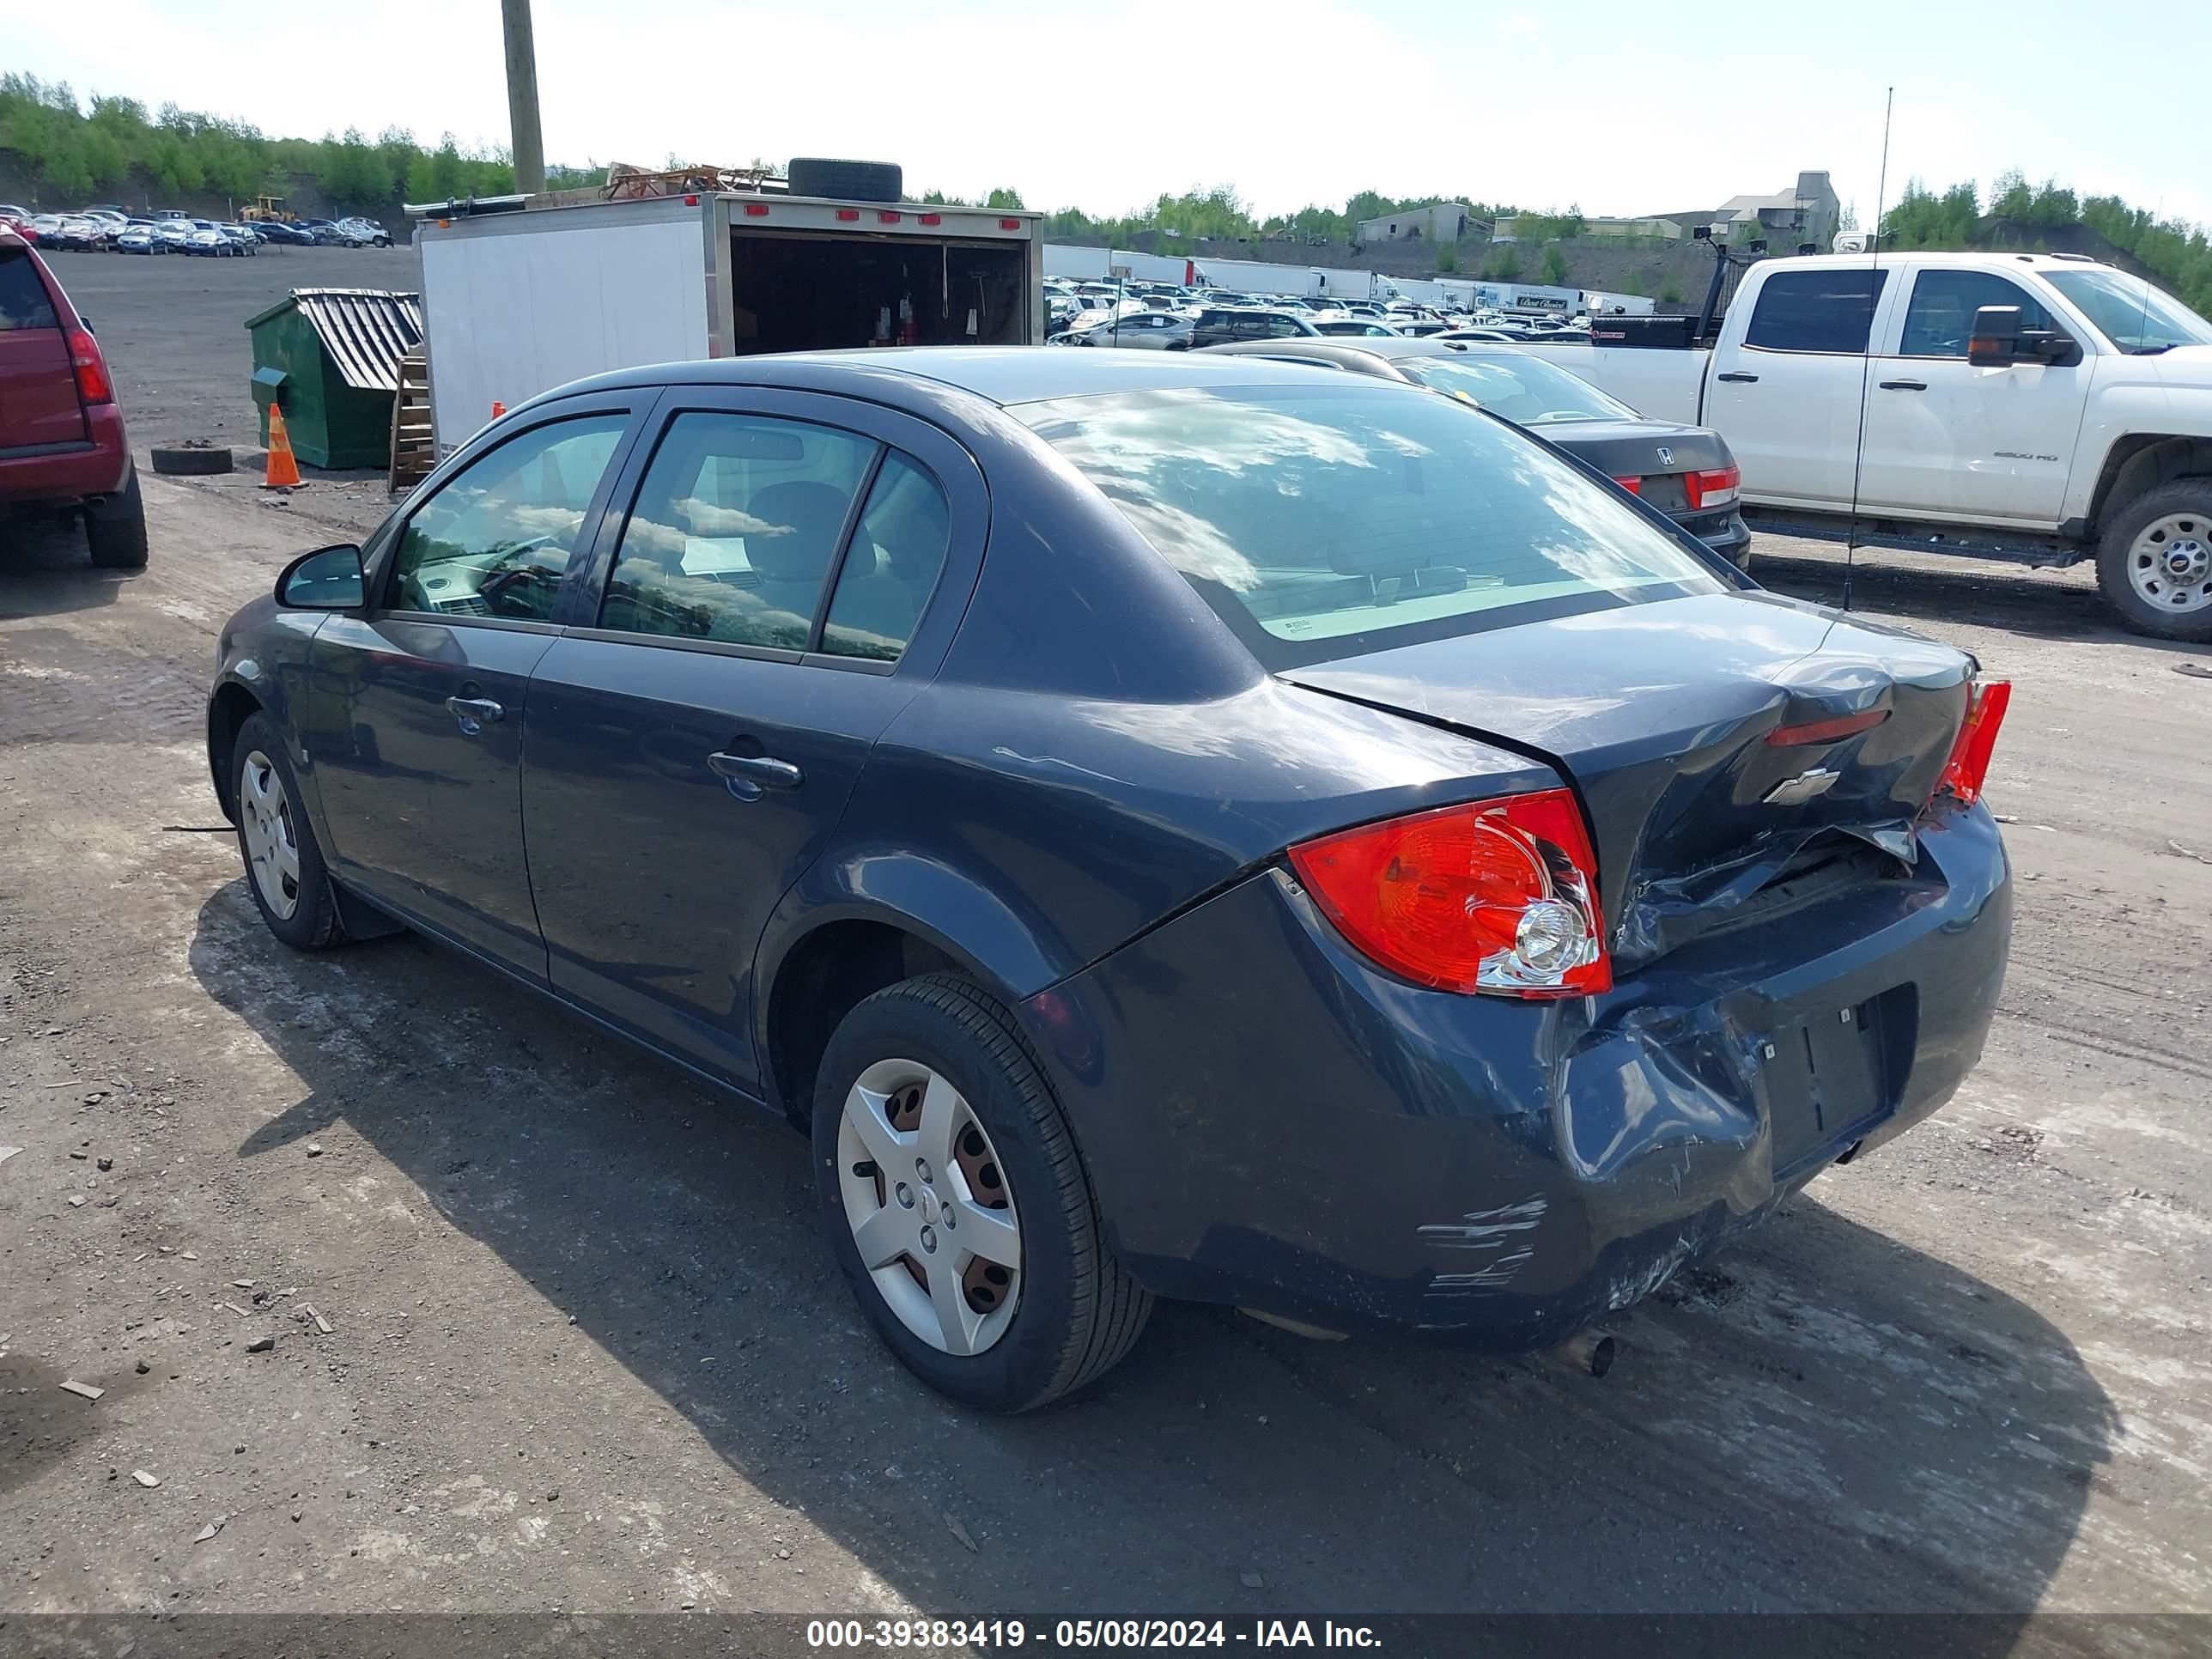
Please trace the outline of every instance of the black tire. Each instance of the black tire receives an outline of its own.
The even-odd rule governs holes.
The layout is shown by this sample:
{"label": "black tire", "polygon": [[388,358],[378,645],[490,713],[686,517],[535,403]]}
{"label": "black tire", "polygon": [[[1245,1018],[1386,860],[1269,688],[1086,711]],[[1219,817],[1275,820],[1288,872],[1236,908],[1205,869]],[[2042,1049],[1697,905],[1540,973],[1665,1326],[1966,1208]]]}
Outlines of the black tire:
{"label": "black tire", "polygon": [[793,195],[865,201],[896,202],[902,199],[902,170],[899,165],[815,157],[792,158],[787,171],[787,185]]}
{"label": "black tire", "polygon": [[2099,587],[2104,600],[2129,630],[2159,638],[2200,643],[2212,641],[2212,605],[2180,612],[2163,611],[2153,599],[2138,592],[2130,573],[2136,538],[2158,520],[2175,517],[2183,519],[2195,538],[2212,544],[2212,478],[2193,477],[2175,480],[2136,495],[2110,519],[2105,529],[2097,561]]}
{"label": "black tire", "polygon": [[[284,738],[266,714],[256,712],[242,724],[233,744],[228,787],[248,890],[270,933],[295,951],[320,951],[343,942],[346,937],[319,848],[305,810]],[[298,854],[297,903],[289,916],[279,915],[268,900],[255,873],[247,835],[246,774],[255,755],[265,756],[283,792],[289,821]]]}
{"label": "black tire", "polygon": [[[1089,1385],[1127,1354],[1148,1321],[1152,1297],[1121,1268],[1107,1248],[1097,1203],[1072,1135],[1042,1072],[1010,1013],[981,987],[954,975],[910,978],[870,996],[849,1012],[831,1038],[817,1075],[811,1126],[817,1188],[833,1247],[854,1293],[884,1344],[922,1381],[957,1401],[982,1409],[1014,1413],[1042,1407]],[[889,1058],[914,1059],[956,1084],[988,1133],[1021,1220],[1021,1296],[1004,1335],[981,1353],[957,1358],[917,1338],[889,1307],[860,1261],[840,1193],[839,1132],[848,1092],[869,1064]]]}
{"label": "black tire", "polygon": [[156,447],[152,449],[149,456],[155,474],[166,476],[204,476],[227,473],[233,470],[233,453],[225,447]]}
{"label": "black tire", "polygon": [[100,568],[142,569],[149,561],[149,544],[144,508],[134,462],[123,489],[85,509],[85,527],[92,563]]}

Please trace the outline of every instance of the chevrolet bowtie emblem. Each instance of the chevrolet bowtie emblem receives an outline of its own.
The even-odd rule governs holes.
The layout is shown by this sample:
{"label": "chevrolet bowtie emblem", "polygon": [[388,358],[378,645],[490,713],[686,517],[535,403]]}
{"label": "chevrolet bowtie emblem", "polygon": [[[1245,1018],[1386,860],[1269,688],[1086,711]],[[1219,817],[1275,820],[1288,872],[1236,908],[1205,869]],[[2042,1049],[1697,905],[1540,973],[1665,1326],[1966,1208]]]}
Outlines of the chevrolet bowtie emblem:
{"label": "chevrolet bowtie emblem", "polygon": [[1814,769],[1775,786],[1763,799],[1765,804],[1786,806],[1801,805],[1827,792],[1838,780],[1840,774],[1832,769]]}

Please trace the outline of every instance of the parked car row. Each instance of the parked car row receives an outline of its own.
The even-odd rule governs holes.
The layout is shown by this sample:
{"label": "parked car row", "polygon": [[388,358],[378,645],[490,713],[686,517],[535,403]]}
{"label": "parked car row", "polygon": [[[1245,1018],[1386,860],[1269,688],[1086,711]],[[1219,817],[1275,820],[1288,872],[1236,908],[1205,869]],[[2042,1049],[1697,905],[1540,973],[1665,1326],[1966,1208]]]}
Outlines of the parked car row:
{"label": "parked car row", "polygon": [[119,208],[95,207],[64,214],[40,213],[0,203],[0,226],[46,251],[112,252],[151,255],[175,252],[210,257],[251,256],[267,244],[390,246],[391,236],[383,227],[366,219],[236,222],[218,222],[192,217],[173,210],[135,217]]}
{"label": "parked car row", "polygon": [[[1327,296],[1257,295],[1211,287],[1152,283],[1115,283],[1048,278],[1045,283],[1048,340],[1079,346],[1121,345],[1143,348],[1199,349],[1212,341],[1187,338],[1157,324],[1130,325],[1124,319],[1149,312],[1199,319],[1203,313],[1287,314],[1322,334],[1354,337],[1432,337],[1468,330],[1457,337],[1519,343],[1589,343],[1588,319],[1519,317],[1491,308],[1473,308],[1462,305],[1431,306],[1401,296],[1382,300],[1354,300]],[[1249,327],[1223,337],[1255,337]]]}

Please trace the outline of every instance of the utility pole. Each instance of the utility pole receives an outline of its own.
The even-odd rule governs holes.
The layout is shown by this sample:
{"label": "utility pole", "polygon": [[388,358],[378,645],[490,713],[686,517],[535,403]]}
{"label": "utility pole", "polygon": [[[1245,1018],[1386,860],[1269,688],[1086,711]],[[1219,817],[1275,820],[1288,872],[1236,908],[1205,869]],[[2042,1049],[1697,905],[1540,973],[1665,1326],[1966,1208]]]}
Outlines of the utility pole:
{"label": "utility pole", "polygon": [[518,191],[527,194],[542,193],[544,189],[544,166],[529,0],[501,0],[504,27],[506,70],[510,109],[513,158]]}

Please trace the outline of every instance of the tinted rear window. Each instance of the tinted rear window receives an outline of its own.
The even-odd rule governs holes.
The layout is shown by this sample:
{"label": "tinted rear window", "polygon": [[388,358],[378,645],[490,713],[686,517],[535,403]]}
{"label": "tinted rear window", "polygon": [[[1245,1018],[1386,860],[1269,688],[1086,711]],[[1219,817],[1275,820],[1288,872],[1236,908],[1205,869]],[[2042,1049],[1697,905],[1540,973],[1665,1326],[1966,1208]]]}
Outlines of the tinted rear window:
{"label": "tinted rear window", "polygon": [[21,247],[0,247],[0,331],[57,328],[61,325],[48,295],[27,250]]}
{"label": "tinted rear window", "polygon": [[1772,350],[1858,354],[1868,349],[1873,315],[1887,272],[1866,269],[1820,269],[1774,273],[1761,286],[1746,336],[1746,345]]}
{"label": "tinted rear window", "polygon": [[1282,390],[1183,391],[1057,400],[1012,410],[1074,464],[1271,666],[1286,666],[1528,619],[1538,609],[1583,609],[1727,588],[1711,565],[1565,459],[1468,404],[1416,390],[1340,384]]}

